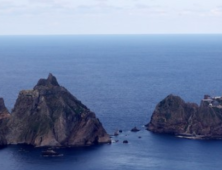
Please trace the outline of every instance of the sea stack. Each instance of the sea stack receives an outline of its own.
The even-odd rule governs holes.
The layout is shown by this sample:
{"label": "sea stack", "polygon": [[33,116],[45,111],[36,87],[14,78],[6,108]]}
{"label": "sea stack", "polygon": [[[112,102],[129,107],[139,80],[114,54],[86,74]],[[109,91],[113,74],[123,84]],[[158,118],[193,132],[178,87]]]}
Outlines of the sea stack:
{"label": "sea stack", "polygon": [[181,137],[195,139],[222,139],[222,97],[211,97],[207,95],[202,100],[200,106],[194,103],[187,103],[183,101],[179,96],[169,95],[159,103],[157,105],[154,111],[150,121],[147,125],[147,129],[153,132],[160,133],[168,134],[172,134]]}
{"label": "sea stack", "polygon": [[56,78],[50,73],[47,79],[40,79],[35,87],[31,90],[24,90],[20,92],[11,114],[11,117],[8,123],[9,133],[6,135],[8,144],[30,144],[38,147],[43,146],[81,146],[92,145],[102,143],[108,143],[111,141],[109,136],[106,132],[102,125],[93,112],[92,112],[75,97],[67,90],[58,83]]}
{"label": "sea stack", "polygon": [[6,127],[8,121],[10,117],[10,115],[7,108],[5,106],[3,98],[0,98],[0,146],[8,144],[7,143],[5,136],[8,131],[7,125]]}

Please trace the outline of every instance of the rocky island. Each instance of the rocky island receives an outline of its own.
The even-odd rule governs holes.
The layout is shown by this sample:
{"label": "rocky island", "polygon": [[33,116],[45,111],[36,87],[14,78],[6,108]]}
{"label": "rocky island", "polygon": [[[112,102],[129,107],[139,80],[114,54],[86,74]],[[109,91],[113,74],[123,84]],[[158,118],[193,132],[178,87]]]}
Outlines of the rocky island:
{"label": "rocky island", "polygon": [[194,139],[222,139],[222,97],[210,97],[209,95],[205,95],[201,102],[199,106],[194,103],[187,103],[183,101],[179,96],[169,95],[159,103],[157,105],[152,115],[151,120],[147,125],[147,130],[157,133],[170,134],[177,135],[175,136]]}
{"label": "rocky island", "polygon": [[81,146],[92,145],[102,143],[110,143],[110,138],[97,117],[84,105],[65,88],[59,85],[55,77],[50,73],[47,79],[40,79],[35,87],[31,90],[21,90],[14,106],[10,117],[6,108],[0,104],[0,142],[10,144],[30,144],[37,147],[44,146]]}

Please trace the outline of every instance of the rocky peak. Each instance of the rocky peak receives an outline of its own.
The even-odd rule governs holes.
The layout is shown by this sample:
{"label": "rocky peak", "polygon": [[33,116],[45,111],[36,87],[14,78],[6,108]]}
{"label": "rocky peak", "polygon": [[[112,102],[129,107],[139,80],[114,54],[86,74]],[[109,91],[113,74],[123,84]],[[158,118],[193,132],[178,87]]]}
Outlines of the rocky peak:
{"label": "rocky peak", "polygon": [[0,98],[0,109],[5,108],[4,99],[2,98]]}
{"label": "rocky peak", "polygon": [[10,116],[10,115],[7,108],[5,107],[4,100],[3,98],[0,98],[0,119],[6,118]]}
{"label": "rocky peak", "polygon": [[56,77],[54,76],[50,73],[49,74],[47,79],[40,79],[37,84],[34,88],[35,89],[37,89],[41,87],[46,87],[50,88],[51,87],[60,86],[57,81]]}
{"label": "rocky peak", "polygon": [[164,99],[158,103],[151,118],[151,120],[149,124],[147,126],[150,131],[152,131],[162,133],[180,133],[184,131],[184,127],[187,123],[188,119],[190,113],[186,114],[186,110],[190,107],[190,105],[185,103],[179,96],[175,96],[171,94],[172,95],[169,95]]}
{"label": "rocky peak", "polygon": [[176,96],[171,94],[169,95],[163,100],[158,104],[157,108],[160,109],[165,109],[165,110],[170,108],[171,109],[178,109],[178,107],[180,107],[184,105],[186,103],[178,96]]}
{"label": "rocky peak", "polygon": [[107,143],[111,140],[102,125],[93,112],[92,112],[67,90],[63,87],[59,85],[55,77],[50,73],[47,79],[40,79],[33,90],[24,90],[20,92],[13,109],[11,118],[8,124],[10,131],[7,137],[7,142],[10,144],[15,144],[20,143],[29,144],[37,146],[80,146],[91,145],[99,143]]}

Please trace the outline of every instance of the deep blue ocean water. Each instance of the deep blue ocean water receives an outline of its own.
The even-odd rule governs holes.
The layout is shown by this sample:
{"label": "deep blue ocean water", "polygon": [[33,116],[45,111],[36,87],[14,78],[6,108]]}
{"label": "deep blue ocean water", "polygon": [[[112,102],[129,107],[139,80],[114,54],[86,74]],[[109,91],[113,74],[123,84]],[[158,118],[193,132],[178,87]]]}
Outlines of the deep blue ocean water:
{"label": "deep blue ocean water", "polygon": [[[82,36],[0,36],[0,97],[4,97],[6,105],[11,111],[20,90],[33,88],[39,78],[46,78],[49,73],[53,73],[61,85],[65,87],[95,113],[110,134],[119,129],[125,131],[117,138],[120,142],[107,145],[79,148],[60,149],[59,152],[63,153],[64,157],[45,158],[40,155],[42,148],[34,148],[30,146],[12,146],[0,149],[0,170],[46,170],[50,169],[57,170],[70,170],[74,169],[83,170],[113,170],[117,169],[130,170],[169,170],[185,170],[189,169],[214,170],[222,168],[222,141],[209,140],[205,141],[181,139],[171,136],[154,134],[145,130],[143,125],[148,123],[157,103],[169,94],[179,95],[186,101],[199,103],[205,93],[214,96],[222,95],[222,35],[92,35]],[[143,130],[135,134],[128,131],[135,126]],[[122,144],[123,139],[129,139],[129,144]]]}

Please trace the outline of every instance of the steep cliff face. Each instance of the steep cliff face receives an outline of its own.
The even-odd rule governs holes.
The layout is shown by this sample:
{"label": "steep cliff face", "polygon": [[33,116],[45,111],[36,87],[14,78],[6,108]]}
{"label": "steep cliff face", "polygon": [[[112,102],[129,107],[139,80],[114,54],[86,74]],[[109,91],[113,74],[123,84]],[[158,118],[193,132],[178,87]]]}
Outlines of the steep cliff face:
{"label": "steep cliff face", "polygon": [[5,106],[3,98],[0,98],[0,146],[2,145],[6,145],[7,143],[5,136],[8,131],[8,129],[6,125],[10,117],[10,115],[6,107]]}
{"label": "steep cliff face", "polygon": [[165,133],[177,135],[183,137],[194,138],[198,139],[199,138],[213,138],[218,139],[222,138],[222,110],[219,105],[213,106],[207,101],[202,100],[200,106],[196,104],[192,103],[185,103],[181,98],[177,96],[169,95],[157,105],[149,123],[147,125],[147,129],[153,132],[160,133]]}
{"label": "steep cliff face", "polygon": [[63,87],[59,85],[55,77],[50,73],[47,79],[40,79],[33,90],[24,90],[20,92],[12,113],[11,118],[8,123],[9,131],[7,138],[8,144],[15,144],[20,143],[31,144],[37,146],[80,146],[91,145],[99,143],[107,143],[111,140],[102,125],[93,112],[92,112],[84,105]]}

